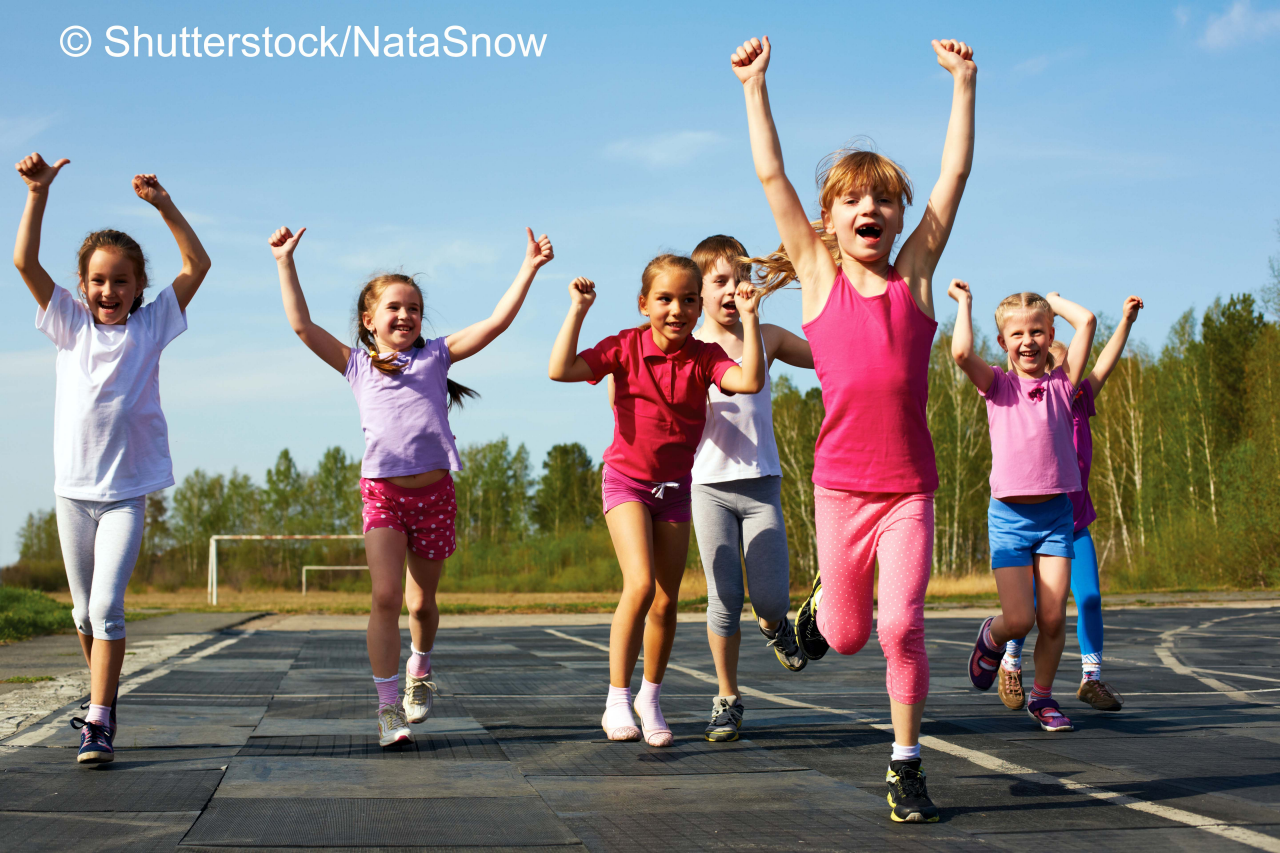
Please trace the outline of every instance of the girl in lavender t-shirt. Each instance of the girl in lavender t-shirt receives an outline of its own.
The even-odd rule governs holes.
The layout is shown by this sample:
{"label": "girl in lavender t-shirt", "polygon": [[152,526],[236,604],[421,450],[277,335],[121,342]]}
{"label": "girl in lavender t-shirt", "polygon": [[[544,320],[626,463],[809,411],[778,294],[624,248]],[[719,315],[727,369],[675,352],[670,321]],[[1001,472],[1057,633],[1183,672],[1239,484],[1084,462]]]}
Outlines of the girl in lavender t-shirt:
{"label": "girl in lavender t-shirt", "polygon": [[[1097,321],[1089,311],[1052,293],[1045,297],[1025,291],[1003,299],[996,311],[999,344],[1008,354],[1008,372],[987,364],[974,350],[969,285],[954,279],[947,293],[960,304],[951,345],[954,359],[986,399],[992,449],[991,492],[988,522],[992,566],[1003,613],[983,621],[969,664],[969,680],[979,690],[988,690],[996,679],[1001,649],[1008,640],[1025,636],[1034,624],[1040,629],[1035,651],[1035,684],[1027,710],[1044,731],[1073,731],[1073,726],[1052,697],[1052,686],[1065,642],[1065,611],[1073,556],[1073,509],[1068,494],[1082,490],[1073,437],[1072,399],[1082,380]],[[1060,315],[1076,329],[1065,364],[1057,367],[1049,351],[1054,339],[1054,315]]]}
{"label": "girl in lavender t-shirt", "polygon": [[[400,274],[379,275],[363,285],[357,301],[358,347],[349,347],[311,321],[292,257],[305,228],[295,234],[282,227],[269,240],[277,262],[285,308],[294,331],[317,356],[347,377],[357,401],[366,442],[361,481],[366,552],[372,584],[372,603],[367,643],[378,698],[379,743],[383,747],[413,739],[407,723],[424,721],[430,713],[435,686],[431,681],[430,655],[440,617],[434,596],[445,560],[454,551],[456,504],[450,471],[462,468],[447,417],[447,409],[476,393],[446,377],[450,364],[480,352],[512,323],[539,268],[554,257],[546,234],[537,239],[528,228],[525,262],[490,317],[449,336],[426,341],[421,336],[423,294],[414,279]],[[407,598],[412,643],[403,702],[399,701],[398,676],[401,642],[397,618]],[[408,577],[400,587],[407,557]]]}

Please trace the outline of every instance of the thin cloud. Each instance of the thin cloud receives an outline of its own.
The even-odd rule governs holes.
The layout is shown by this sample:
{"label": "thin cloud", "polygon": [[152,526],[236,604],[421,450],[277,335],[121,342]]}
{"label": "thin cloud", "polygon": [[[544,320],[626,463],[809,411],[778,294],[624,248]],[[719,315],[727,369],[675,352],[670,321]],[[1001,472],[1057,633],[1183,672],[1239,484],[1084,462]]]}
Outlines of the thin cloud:
{"label": "thin cloud", "polygon": [[1199,43],[1206,48],[1221,50],[1246,42],[1262,40],[1274,33],[1280,33],[1280,9],[1255,10],[1249,0],[1238,0],[1222,15],[1211,17]]}
{"label": "thin cloud", "polygon": [[1052,65],[1063,61],[1081,56],[1083,52],[1078,47],[1049,54],[1041,54],[1027,59],[1013,66],[1012,73],[1017,76],[1033,76],[1042,73]]}
{"label": "thin cloud", "polygon": [[701,155],[719,146],[724,140],[719,134],[708,131],[676,131],[645,137],[623,139],[609,144],[604,151],[605,157],[612,160],[636,163],[652,169],[659,169],[686,165]]}
{"label": "thin cloud", "polygon": [[0,117],[0,148],[16,148],[46,130],[54,121],[54,115],[39,117],[24,117],[6,118]]}

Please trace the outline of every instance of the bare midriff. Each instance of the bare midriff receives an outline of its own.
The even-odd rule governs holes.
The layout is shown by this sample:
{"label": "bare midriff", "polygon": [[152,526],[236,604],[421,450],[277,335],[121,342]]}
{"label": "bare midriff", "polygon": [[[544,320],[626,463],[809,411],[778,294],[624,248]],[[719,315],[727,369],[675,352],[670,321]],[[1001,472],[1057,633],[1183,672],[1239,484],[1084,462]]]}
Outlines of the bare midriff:
{"label": "bare midriff", "polygon": [[1049,494],[1045,495],[1029,495],[1007,496],[996,499],[1006,503],[1019,504],[1036,504],[1046,502],[1055,498],[1059,497],[1059,494]]}
{"label": "bare midriff", "polygon": [[387,482],[399,487],[411,489],[427,487],[439,481],[450,472],[446,469],[437,469],[412,475],[385,478]]}

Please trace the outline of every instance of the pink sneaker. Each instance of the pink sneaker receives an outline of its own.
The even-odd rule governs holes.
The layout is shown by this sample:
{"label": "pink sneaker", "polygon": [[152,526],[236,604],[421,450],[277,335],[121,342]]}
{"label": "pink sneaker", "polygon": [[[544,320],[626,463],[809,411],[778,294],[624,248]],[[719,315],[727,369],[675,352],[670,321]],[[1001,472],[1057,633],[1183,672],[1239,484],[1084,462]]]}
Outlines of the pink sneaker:
{"label": "pink sneaker", "polygon": [[1068,732],[1073,731],[1074,727],[1070,719],[1061,713],[1057,702],[1051,698],[1031,700],[1027,705],[1028,712],[1039,724],[1042,729],[1047,732]]}

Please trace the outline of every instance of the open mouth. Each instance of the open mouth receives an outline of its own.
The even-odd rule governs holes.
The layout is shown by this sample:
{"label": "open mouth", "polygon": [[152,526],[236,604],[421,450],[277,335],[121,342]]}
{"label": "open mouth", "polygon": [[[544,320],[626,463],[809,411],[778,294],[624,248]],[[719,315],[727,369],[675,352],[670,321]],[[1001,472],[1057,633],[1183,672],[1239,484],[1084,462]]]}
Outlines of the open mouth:
{"label": "open mouth", "polygon": [[112,312],[120,308],[122,304],[121,302],[114,302],[100,301],[99,305],[102,310],[106,312]]}
{"label": "open mouth", "polygon": [[735,300],[730,299],[722,303],[721,307],[723,311],[728,312],[736,312],[736,304]]}
{"label": "open mouth", "polygon": [[856,228],[855,233],[859,236],[869,241],[878,240],[882,234],[882,227],[870,224],[866,224]]}

